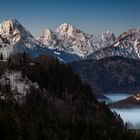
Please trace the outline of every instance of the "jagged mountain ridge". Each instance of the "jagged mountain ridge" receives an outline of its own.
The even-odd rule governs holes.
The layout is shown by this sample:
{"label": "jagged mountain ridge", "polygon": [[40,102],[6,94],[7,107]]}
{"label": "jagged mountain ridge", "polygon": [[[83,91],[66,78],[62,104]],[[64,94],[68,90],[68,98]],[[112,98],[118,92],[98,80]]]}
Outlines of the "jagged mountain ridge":
{"label": "jagged mountain ridge", "polygon": [[72,53],[72,54],[76,54],[83,58],[91,54],[95,51],[108,46],[112,45],[115,41],[115,35],[111,32],[107,31],[107,32],[97,36],[90,35],[78,29],[72,25],[67,23],[63,23],[65,24],[61,24],[54,32],[49,29],[45,29],[45,30],[42,35],[39,39],[39,43],[40,42],[45,45],[49,46],[50,49],[54,49],[56,48],[59,50]]}
{"label": "jagged mountain ridge", "polygon": [[118,41],[119,46],[125,48],[129,49],[131,51],[135,51],[138,57],[140,58],[140,29],[132,29],[127,32],[125,32],[118,37],[116,41],[117,43]]}
{"label": "jagged mountain ridge", "polygon": [[[31,33],[26,30],[17,20],[13,19],[12,20],[8,20],[4,21],[0,24],[0,35],[1,39],[3,42],[4,45],[6,41],[9,45],[6,47],[2,45],[3,47],[1,47],[0,52],[3,56],[4,59],[7,59],[11,53],[17,53],[22,52],[26,51],[24,52],[29,52],[29,50],[34,49],[38,46],[38,41],[33,37]],[[0,43],[2,44],[2,42]]]}
{"label": "jagged mountain ridge", "polygon": [[43,34],[39,39],[40,42],[45,45],[49,46],[50,49],[56,49],[74,54],[76,54],[81,57],[85,59],[101,59],[106,57],[115,56],[122,56],[128,58],[135,59],[139,59],[140,57],[140,30],[138,29],[132,29],[127,32],[122,33],[121,35],[116,38],[115,39],[115,35],[112,32],[108,31],[107,32],[97,36],[95,35],[91,35],[87,34],[73,26],[69,24],[65,23],[61,25],[54,31],[49,30],[51,29],[46,29]]}
{"label": "jagged mountain ridge", "polygon": [[114,47],[113,45],[111,46],[100,49],[96,51],[90,55],[85,58],[88,59],[102,59],[107,57],[120,56],[127,58],[134,59],[139,59],[139,57],[137,53],[133,50],[128,50],[130,49],[119,46]]}
{"label": "jagged mountain ridge", "polygon": [[132,29],[122,34],[116,39],[114,34],[111,32],[107,31],[107,32],[97,36],[91,35],[88,34],[78,29],[70,24],[65,23],[60,25],[55,31],[51,31],[50,29],[46,29],[43,34],[38,40],[34,38],[32,34],[23,27],[18,21],[13,19],[14,20],[10,20],[4,21],[0,24],[0,37],[5,39],[9,42],[10,46],[6,49],[4,46],[1,50],[0,48],[0,53],[4,54],[4,58],[8,57],[10,53],[14,53],[25,52],[29,53],[34,56],[42,55],[43,54],[47,54],[58,58],[60,61],[67,62],[83,59],[101,59],[106,57],[115,56],[121,56],[134,59],[139,59],[140,57],[140,30],[138,29]]}
{"label": "jagged mountain ridge", "polygon": [[106,57],[115,56],[122,56],[128,58],[136,59],[140,59],[140,29],[132,29],[127,32],[125,32],[118,36],[118,38],[117,38],[112,46],[101,49],[94,52],[86,58],[91,59],[101,59]]}
{"label": "jagged mountain ridge", "polygon": [[38,43],[38,42],[29,31],[26,30],[17,20],[13,19],[11,20],[3,21],[0,25],[0,35],[3,37],[7,38],[9,40],[10,44],[15,45],[18,43],[22,44],[23,47],[24,45],[28,48],[34,48]]}
{"label": "jagged mountain ridge", "polygon": [[11,53],[15,53],[24,52],[24,51],[29,53],[32,50],[36,50],[39,45],[39,42],[34,38],[32,34],[23,27],[17,20],[13,19],[12,20],[8,20],[4,21],[0,24],[0,35],[1,37],[6,39],[9,43],[11,46]]}
{"label": "jagged mountain ridge", "polygon": [[1,53],[5,56],[4,59],[8,58],[9,54],[12,53],[20,53],[25,52],[30,54],[35,57],[40,55],[47,54],[51,56],[56,57],[61,61],[66,62],[79,60],[80,59],[77,55],[73,55],[67,52],[63,52],[59,50],[56,49],[52,50],[47,47],[43,45],[37,40],[33,37],[33,35],[22,26],[17,20],[13,19],[12,20],[8,20],[4,21],[0,24],[0,37],[5,39],[10,44],[9,47],[3,47],[0,49],[0,53]]}

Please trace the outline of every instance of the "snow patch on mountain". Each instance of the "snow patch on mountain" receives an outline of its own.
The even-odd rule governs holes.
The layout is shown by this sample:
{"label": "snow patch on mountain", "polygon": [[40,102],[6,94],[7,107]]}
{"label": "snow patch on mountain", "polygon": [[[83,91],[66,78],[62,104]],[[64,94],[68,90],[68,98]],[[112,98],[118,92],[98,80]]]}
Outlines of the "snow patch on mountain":
{"label": "snow patch on mountain", "polygon": [[119,37],[115,40],[113,45],[109,47],[102,48],[94,52],[86,58],[90,59],[94,58],[95,59],[101,59],[105,57],[116,56],[122,56],[127,58],[136,59],[140,59],[140,29],[132,29],[127,32],[122,33]]}
{"label": "snow patch on mountain", "polygon": [[43,35],[39,38],[39,42],[40,42],[44,43],[42,44],[48,46],[48,48],[52,49],[52,45],[53,46],[57,45],[58,41],[56,35],[53,33],[54,32],[49,29],[47,27],[43,33]]}
{"label": "snow patch on mountain", "polygon": [[42,44],[47,45],[49,45],[49,48],[52,49],[59,49],[57,50],[68,52],[72,54],[76,54],[82,58],[84,58],[89,55],[93,53],[95,51],[102,48],[109,46],[113,44],[115,40],[115,37],[113,33],[109,31],[99,36],[95,36],[87,34],[73,26],[73,25],[67,23],[63,23],[65,24],[61,24],[53,33],[51,30],[46,29],[43,34],[40,38],[39,40]]}
{"label": "snow patch on mountain", "polygon": [[[31,33],[26,30],[17,20],[11,19],[13,20],[9,20],[3,21],[0,25],[0,38],[1,38],[7,41],[9,44],[8,46],[4,47],[4,42],[2,42],[2,47],[0,47],[0,53],[4,54],[3,55],[4,59],[6,59],[9,57],[10,53],[21,53],[25,52],[29,54],[34,57],[36,57],[40,55],[47,55],[63,60],[63,62],[67,62],[79,60],[79,57],[75,55],[68,53],[70,52],[65,52],[61,51],[56,48],[55,47],[55,45],[59,44],[57,38],[56,40],[56,36],[51,30],[47,29],[44,32],[44,36],[43,36],[39,39],[44,40],[49,40],[49,42],[40,43],[41,41],[40,42],[33,37]],[[51,45],[53,45],[53,47],[54,49],[52,49]],[[57,55],[54,51],[58,52]],[[1,54],[0,55],[1,57]]]}
{"label": "snow patch on mountain", "polygon": [[10,44],[14,45],[19,42],[22,41],[20,42],[25,43],[23,44],[27,46],[26,47],[30,48],[34,46],[30,45],[28,46],[27,44],[31,42],[31,43],[35,44],[33,43],[37,43],[37,41],[31,34],[31,33],[26,30],[17,20],[13,19],[12,20],[8,20],[4,21],[0,24],[0,34],[2,37],[6,37],[9,40]]}
{"label": "snow patch on mountain", "polygon": [[102,59],[107,57],[120,56],[132,59],[139,59],[136,53],[137,52],[133,52],[128,49],[122,47],[116,46],[117,47],[111,46],[110,47],[106,47],[96,51],[92,54],[86,57],[88,58],[85,59],[98,59],[96,60]]}
{"label": "snow patch on mountain", "polygon": [[136,53],[138,58],[140,59],[140,29],[132,29],[127,32],[122,33],[117,39],[116,42],[120,42],[119,46],[125,49],[127,49],[132,53],[136,52],[134,53]]}
{"label": "snow patch on mountain", "polygon": [[108,31],[99,35],[96,35],[91,37],[91,41],[93,45],[94,48],[96,48],[96,51],[103,48],[111,46],[114,44],[116,39],[114,33],[112,31]]}
{"label": "snow patch on mountain", "polygon": [[[39,44],[39,42],[33,37],[31,33],[26,30],[17,20],[13,19],[12,20],[8,20],[4,21],[0,24],[0,37],[4,38],[8,41],[11,46],[11,51],[12,49],[11,53],[15,53],[24,52],[24,51],[26,52],[30,52],[30,50],[36,49]],[[8,49],[7,47],[7,52],[9,52]],[[6,47],[5,50],[6,52]]]}
{"label": "snow patch on mountain", "polygon": [[[3,21],[0,25],[0,56],[1,56],[5,59],[7,59],[11,52],[12,53],[26,52],[30,54],[34,57],[45,54],[58,58],[61,61],[65,62],[69,62],[83,59],[88,58],[92,58],[94,57],[98,59],[105,57],[114,56],[121,56],[128,57],[136,59],[140,59],[140,29],[132,29],[122,34],[116,39],[114,34],[112,32],[108,31],[105,33],[100,34],[102,35],[91,35],[84,32],[78,29],[72,25],[67,23],[62,24],[54,31],[47,29],[43,32],[42,36],[37,40],[33,37],[31,33],[26,30],[17,20],[5,20],[7,21]],[[114,48],[117,47],[117,49]]]}

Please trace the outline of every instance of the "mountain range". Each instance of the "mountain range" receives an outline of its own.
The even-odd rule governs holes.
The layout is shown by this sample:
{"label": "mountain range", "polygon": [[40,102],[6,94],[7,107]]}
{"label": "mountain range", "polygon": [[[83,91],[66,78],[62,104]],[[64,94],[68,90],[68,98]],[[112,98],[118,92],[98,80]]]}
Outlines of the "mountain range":
{"label": "mountain range", "polygon": [[[140,30],[138,29],[132,29],[127,32],[122,33],[122,34],[117,37],[110,31],[105,32],[107,33],[103,33],[100,35],[91,35],[82,31],[79,29],[70,24],[66,23],[61,24],[57,29],[53,31],[47,28],[44,31],[41,36],[37,39],[28,31],[17,21],[17,20],[13,19],[11,20],[3,21],[0,25],[0,38],[3,38],[7,40],[11,47],[8,47],[11,49],[4,48],[0,48],[0,53],[1,53],[6,57],[4,58],[8,57],[8,54],[13,53],[25,52],[29,53],[33,56],[39,56],[37,55],[47,54],[51,56],[56,57],[61,61],[65,62],[69,62],[84,59],[101,59],[106,57],[115,56],[121,56],[134,59],[139,59],[140,57]],[[2,41],[1,44],[3,43]]]}
{"label": "mountain range", "polygon": [[[103,102],[98,102],[97,98],[107,98],[101,94],[108,91],[135,91],[139,90],[140,78],[140,61],[135,59],[139,59],[139,30],[131,30],[131,33],[125,33],[116,38],[112,32],[108,31],[97,36],[88,34],[78,29],[72,25],[65,23],[61,25],[55,30],[45,29],[45,30],[39,39],[37,39],[16,20],[8,20],[2,22],[0,25],[0,127],[0,139],[10,140],[11,139],[15,140],[16,139],[37,139],[35,140],[46,139],[51,140],[56,139],[60,140],[67,139],[72,140],[85,139],[89,140],[93,139],[100,140],[114,139],[121,140],[125,139],[130,140],[138,138],[133,133],[129,132],[120,116],[110,110],[108,106]],[[74,60],[75,62],[63,64]],[[134,59],[127,59],[123,57],[132,58]],[[55,60],[53,57],[59,58]],[[84,60],[86,59],[93,59],[91,60]],[[123,56],[121,58],[117,56]]]}

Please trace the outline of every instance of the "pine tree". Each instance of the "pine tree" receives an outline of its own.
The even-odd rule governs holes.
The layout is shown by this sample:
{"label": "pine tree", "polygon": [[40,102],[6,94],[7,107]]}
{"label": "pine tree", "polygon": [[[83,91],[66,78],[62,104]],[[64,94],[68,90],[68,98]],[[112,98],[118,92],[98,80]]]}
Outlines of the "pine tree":
{"label": "pine tree", "polygon": [[25,50],[23,53],[23,57],[22,55],[23,59],[23,64],[24,66],[27,62],[27,56]]}

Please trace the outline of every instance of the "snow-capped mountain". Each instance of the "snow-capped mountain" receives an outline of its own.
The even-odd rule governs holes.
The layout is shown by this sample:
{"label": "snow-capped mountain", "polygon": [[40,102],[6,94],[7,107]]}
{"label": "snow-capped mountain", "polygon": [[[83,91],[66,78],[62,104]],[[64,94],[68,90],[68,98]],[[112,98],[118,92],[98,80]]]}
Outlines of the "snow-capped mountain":
{"label": "snow-capped mountain", "polygon": [[40,42],[45,45],[49,46],[50,49],[56,49],[74,54],[76,54],[82,58],[84,58],[92,53],[97,50],[111,45],[115,42],[115,37],[113,33],[109,31],[98,36],[96,36],[90,35],[78,29],[72,25],[67,23],[63,23],[65,24],[61,24],[54,32],[48,29],[46,29],[43,33],[43,34],[39,39]]}
{"label": "snow-capped mountain", "polygon": [[16,20],[6,20],[8,21],[3,21],[0,25],[0,57],[4,59],[7,59],[11,52],[12,53],[26,52],[29,53],[35,57],[39,55],[46,54],[51,55],[49,56],[57,57],[60,61],[67,62],[79,60],[84,59],[92,59],[90,58],[99,59],[111,56],[123,56],[128,58],[139,59],[140,59],[140,29],[132,29],[122,34],[116,39],[114,34],[112,32],[108,31],[105,33],[100,34],[102,35],[91,35],[84,32],[70,24],[66,23],[62,24],[54,31],[47,29],[46,28],[42,35],[38,40],[34,38],[32,34],[28,31]]}
{"label": "snow-capped mountain", "polygon": [[47,46],[48,46],[48,49],[49,47],[51,50],[53,45],[55,49],[55,46],[58,46],[59,44],[57,37],[55,34],[56,33],[52,33],[54,32],[50,30],[51,29],[46,28],[41,37],[38,39],[39,41],[40,42]]}
{"label": "snow-capped mountain", "polygon": [[9,20],[3,21],[0,25],[0,36],[6,38],[10,43],[10,44],[14,46],[14,48],[13,46],[14,51],[23,51],[27,49],[31,49],[35,48],[38,43],[38,41],[33,37],[31,33],[26,30],[17,20],[13,19],[14,20]]}
{"label": "snow-capped mountain", "polygon": [[65,23],[61,25],[56,29],[57,30],[53,32],[47,29],[45,30],[43,34],[40,38],[39,41],[45,45],[48,45],[49,43],[49,48],[53,49],[57,49],[56,48],[61,51],[69,52],[70,53],[80,55],[78,56],[83,57],[93,52],[92,44],[91,43],[88,36],[83,32],[77,29],[73,26],[69,24]]}
{"label": "snow-capped mountain", "polygon": [[138,29],[132,29],[127,32],[122,33],[114,42],[112,46],[106,47],[102,49],[100,49],[94,52],[88,56],[87,55],[87,59],[101,59],[106,57],[115,56],[122,56],[127,58],[136,59],[140,59],[140,30]]}
{"label": "snow-capped mountain", "polygon": [[108,47],[114,44],[114,43],[116,39],[114,33],[112,31],[108,31],[106,32],[101,34],[97,36],[92,36],[91,40],[94,47],[98,49],[98,50],[103,48]]}
{"label": "snow-capped mountain", "polygon": [[94,47],[93,49],[92,44],[89,39],[91,37],[87,35],[87,34],[76,28],[72,25],[65,23],[61,25],[56,29],[56,33],[59,41],[60,40],[62,41],[61,46],[59,46],[59,49],[63,49],[64,51],[68,51],[72,53],[78,54],[79,56],[84,57],[93,52],[94,51]]}
{"label": "snow-capped mountain", "polygon": [[[40,43],[39,41],[34,38],[32,34],[23,27],[17,20],[13,19],[12,20],[8,20],[4,21],[0,24],[0,39],[5,40],[5,42],[0,41],[2,42],[0,44],[2,44],[0,48],[0,55],[1,53],[4,57],[4,59],[7,59],[11,53],[27,52],[28,53],[35,57],[39,55],[46,54],[47,54],[54,57],[59,59],[59,60],[64,62],[75,61],[81,59],[75,54],[76,55],[71,54],[68,52],[64,52],[57,49],[57,48],[53,50],[49,47],[51,44],[54,45],[56,44],[54,40],[55,39],[55,35],[49,30],[45,30],[45,36],[46,34],[49,35],[44,37],[47,37],[50,41],[45,46]],[[5,43],[6,41],[9,45],[6,47],[5,48]],[[53,37],[53,39],[51,42],[51,37]]]}
{"label": "snow-capped mountain", "polygon": [[140,59],[140,29],[132,29],[127,32],[122,33],[117,39],[116,39],[114,34],[112,32],[108,31],[105,33],[100,34],[102,35],[91,35],[87,34],[73,26],[69,24],[65,23],[61,25],[54,32],[47,29],[40,38],[39,40],[42,44],[47,45],[49,45],[50,50],[51,49],[56,49],[73,54],[76,54],[82,58],[87,59],[100,59],[105,57],[116,56],[121,56],[129,58],[138,59]]}
{"label": "snow-capped mountain", "polygon": [[140,29],[132,29],[127,32],[125,32],[118,37],[116,41],[118,44],[118,46],[125,48],[126,48],[131,52],[135,52],[137,55],[139,59],[140,57]]}

